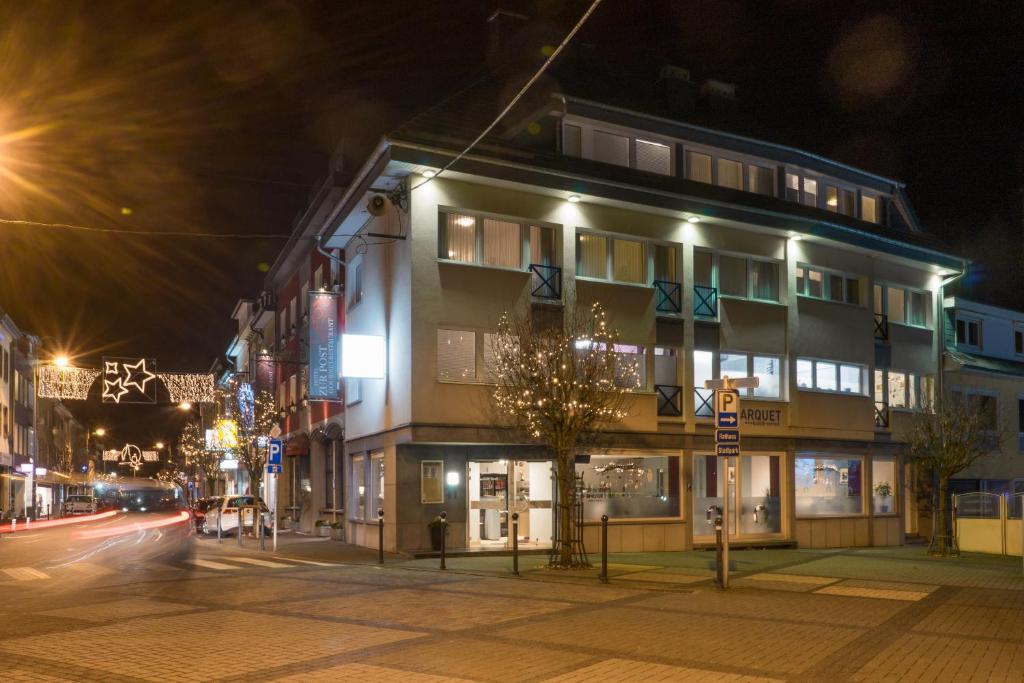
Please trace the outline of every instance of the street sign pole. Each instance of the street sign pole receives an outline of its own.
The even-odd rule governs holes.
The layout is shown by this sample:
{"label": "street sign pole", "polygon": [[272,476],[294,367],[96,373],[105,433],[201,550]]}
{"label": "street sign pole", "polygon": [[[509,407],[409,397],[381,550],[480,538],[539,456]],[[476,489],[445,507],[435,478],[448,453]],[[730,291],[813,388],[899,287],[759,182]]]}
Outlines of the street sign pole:
{"label": "street sign pole", "polygon": [[276,555],[277,547],[277,543],[278,527],[280,522],[278,510],[278,481],[282,468],[283,443],[281,439],[277,438],[280,434],[280,428],[275,425],[271,432],[273,438],[269,441],[268,454],[268,461],[267,465],[268,475],[272,477],[273,495],[273,542],[272,540],[273,551]]}

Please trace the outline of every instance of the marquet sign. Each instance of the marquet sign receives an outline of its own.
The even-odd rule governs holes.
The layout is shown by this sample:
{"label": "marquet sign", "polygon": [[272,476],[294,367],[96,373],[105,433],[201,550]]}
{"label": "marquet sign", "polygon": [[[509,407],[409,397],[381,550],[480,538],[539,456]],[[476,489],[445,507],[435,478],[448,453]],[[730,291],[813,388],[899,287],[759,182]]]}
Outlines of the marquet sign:
{"label": "marquet sign", "polygon": [[310,292],[309,310],[310,314],[309,353],[309,388],[308,395],[310,399],[330,400],[335,401],[340,399],[339,360],[339,337],[338,294],[331,292]]}

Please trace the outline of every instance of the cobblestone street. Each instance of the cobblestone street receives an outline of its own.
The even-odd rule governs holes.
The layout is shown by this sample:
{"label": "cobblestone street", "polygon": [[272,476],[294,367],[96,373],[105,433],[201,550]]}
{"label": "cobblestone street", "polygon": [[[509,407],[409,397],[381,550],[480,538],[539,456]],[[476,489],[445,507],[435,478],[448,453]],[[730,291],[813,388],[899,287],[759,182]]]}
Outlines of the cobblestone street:
{"label": "cobblestone street", "polygon": [[436,560],[403,561],[393,557],[385,567],[268,554],[207,541],[191,563],[90,571],[87,564],[41,579],[10,572],[1,577],[0,630],[4,680],[21,681],[256,681],[441,681],[731,681],[1020,680],[1024,667],[1024,584],[1018,563],[983,557],[931,561],[918,549],[815,552],[753,551],[735,553],[733,589],[723,593],[712,586],[707,553],[615,556],[609,585],[599,584],[593,571],[570,575],[540,568],[541,557],[525,557],[523,578],[507,576],[508,558],[451,558],[449,572],[437,571]]}

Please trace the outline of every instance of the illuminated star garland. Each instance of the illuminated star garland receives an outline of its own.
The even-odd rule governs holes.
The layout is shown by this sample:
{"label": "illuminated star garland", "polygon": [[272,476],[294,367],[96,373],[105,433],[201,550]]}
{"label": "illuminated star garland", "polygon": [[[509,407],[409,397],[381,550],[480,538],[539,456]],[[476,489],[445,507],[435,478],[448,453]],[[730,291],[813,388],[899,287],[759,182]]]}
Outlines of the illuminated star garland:
{"label": "illuminated star garland", "polygon": [[209,403],[215,401],[214,375],[198,373],[159,373],[158,376],[167,389],[171,402],[179,403],[187,401],[193,403]]}
{"label": "illuminated star garland", "polygon": [[100,370],[82,368],[60,367],[48,365],[38,366],[37,375],[37,386],[38,396],[42,398],[77,400],[86,400],[91,387],[100,373]]}

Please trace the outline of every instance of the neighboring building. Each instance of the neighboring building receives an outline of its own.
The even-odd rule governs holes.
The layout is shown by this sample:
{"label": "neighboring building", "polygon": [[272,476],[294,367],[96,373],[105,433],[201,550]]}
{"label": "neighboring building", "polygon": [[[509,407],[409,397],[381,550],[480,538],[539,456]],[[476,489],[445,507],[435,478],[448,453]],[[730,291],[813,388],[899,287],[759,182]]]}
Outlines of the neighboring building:
{"label": "neighboring building", "polygon": [[82,467],[87,465],[85,430],[61,399],[37,398],[36,407],[37,469],[35,481],[37,498],[41,501],[39,516],[58,515],[69,488],[82,480]]}
{"label": "neighboring building", "polygon": [[11,511],[16,509],[14,504],[17,476],[14,469],[13,419],[14,415],[14,405],[11,387],[13,348],[20,336],[20,331],[8,315],[0,308],[0,518],[5,517]]}
{"label": "neighboring building", "polygon": [[946,350],[944,368],[945,392],[949,398],[965,401],[969,407],[986,415],[994,432],[1001,436],[999,449],[983,457],[951,480],[950,487],[952,492],[986,491],[1000,494],[1024,492],[1024,313],[992,306],[956,297],[947,297],[944,302],[944,332]]}
{"label": "neighboring building", "polygon": [[17,331],[9,346],[9,361],[8,402],[10,409],[10,451],[12,460],[8,483],[7,513],[16,516],[38,516],[37,505],[41,500],[37,497],[35,484],[36,448],[34,367],[39,343],[37,337],[21,332],[7,317],[5,327]]}
{"label": "neighboring building", "polygon": [[[480,103],[502,101],[505,83],[488,82],[464,91],[384,137],[323,220],[301,225],[296,235],[323,234],[326,248],[345,250],[345,331],[386,337],[387,379],[348,380],[345,413],[346,518],[350,541],[375,547],[377,507],[385,510],[385,547],[393,551],[429,549],[428,521],[447,510],[451,547],[502,548],[507,541],[506,511],[521,511],[524,536],[535,546],[550,544],[553,504],[550,455],[496,426],[490,416],[489,341],[504,310],[558,317],[565,306],[601,301],[622,338],[622,353],[634,356],[643,368],[643,387],[628,418],[609,435],[610,446],[581,459],[587,546],[597,548],[598,518],[609,513],[611,551],[679,550],[713,543],[705,511],[731,497],[734,542],[744,544],[795,543],[802,547],[897,545],[916,528],[916,509],[900,440],[908,414],[933,392],[942,342],[937,331],[944,279],[963,271],[964,261],[946,252],[920,228],[901,184],[804,151],[551,91],[529,98],[451,169],[433,179],[494,116]],[[711,398],[702,383],[726,375],[758,375],[761,385],[743,398],[743,456],[733,469],[714,457]],[[285,268],[281,259],[269,278],[278,293],[279,354],[291,357],[310,280],[304,258]],[[309,429],[300,411],[303,381],[284,374],[278,390],[292,437]],[[681,69],[664,74],[665,87],[698,92]],[[732,97],[726,84],[708,83],[702,97]],[[299,496],[307,480],[300,463]]]}

